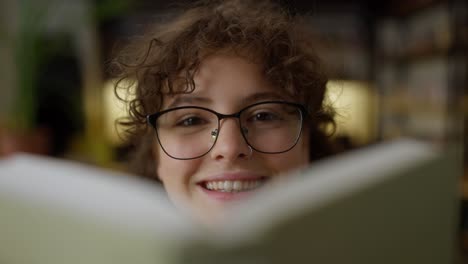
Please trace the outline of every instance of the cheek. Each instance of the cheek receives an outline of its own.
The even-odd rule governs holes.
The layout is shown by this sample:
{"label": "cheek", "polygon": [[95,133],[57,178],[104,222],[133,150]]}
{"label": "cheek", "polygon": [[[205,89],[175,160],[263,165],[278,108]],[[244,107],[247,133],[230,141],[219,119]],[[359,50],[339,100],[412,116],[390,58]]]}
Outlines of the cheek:
{"label": "cheek", "polygon": [[163,183],[165,187],[168,192],[175,188],[178,189],[182,189],[188,186],[192,177],[196,172],[199,166],[198,165],[197,160],[180,160],[174,159],[168,156],[159,148],[155,152],[155,156],[157,160],[156,165],[156,172],[159,178]]}
{"label": "cheek", "polygon": [[164,153],[161,153],[158,158],[156,170],[158,177],[162,182],[165,190],[169,198],[177,207],[186,208],[190,203],[193,193],[193,188],[192,177],[197,166],[190,161],[173,159]]}
{"label": "cheek", "polygon": [[281,154],[275,155],[267,155],[263,156],[265,161],[269,165],[266,165],[276,173],[281,173],[300,168],[309,165],[309,143],[308,138],[301,139],[294,148],[287,152]]}

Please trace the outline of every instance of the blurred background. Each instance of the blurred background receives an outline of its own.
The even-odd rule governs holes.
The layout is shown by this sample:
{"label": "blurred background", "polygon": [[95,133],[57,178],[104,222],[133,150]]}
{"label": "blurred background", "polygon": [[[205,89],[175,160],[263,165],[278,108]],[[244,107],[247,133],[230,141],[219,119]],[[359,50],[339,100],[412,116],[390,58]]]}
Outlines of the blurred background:
{"label": "blurred background", "polygon": [[[311,26],[323,41],[319,53],[331,73],[328,88],[328,100],[336,107],[338,129],[334,137],[342,152],[397,138],[410,136],[444,147],[453,146],[459,154],[461,214],[461,247],[468,253],[468,145],[465,141],[468,105],[468,3],[462,0],[424,0],[348,1],[342,0],[314,1],[278,1],[293,12],[306,15]],[[124,115],[124,106],[115,99],[112,79],[107,75],[105,67],[119,43],[139,35],[148,23],[165,20],[170,14],[169,8],[174,6],[173,1],[151,0],[132,1],[128,0],[1,0],[0,5],[0,138],[0,156],[10,155],[16,152],[27,152],[69,159],[114,169],[123,169],[128,149],[119,138],[114,121],[118,117]]]}

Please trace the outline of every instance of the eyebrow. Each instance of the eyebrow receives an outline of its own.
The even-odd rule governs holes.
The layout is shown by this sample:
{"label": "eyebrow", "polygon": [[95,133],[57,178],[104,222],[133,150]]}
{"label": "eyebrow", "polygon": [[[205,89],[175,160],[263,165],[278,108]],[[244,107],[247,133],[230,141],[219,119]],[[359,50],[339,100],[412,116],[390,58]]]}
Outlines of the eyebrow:
{"label": "eyebrow", "polygon": [[262,92],[258,93],[255,93],[251,95],[250,95],[243,100],[245,105],[247,105],[261,101],[270,100],[284,100],[287,98],[286,97],[278,93],[274,92]]}
{"label": "eyebrow", "polygon": [[[180,95],[177,95],[173,101],[167,106],[167,109],[185,105],[209,104],[213,102],[213,100],[207,97],[198,96],[190,94],[184,94]],[[261,101],[274,100],[286,100],[285,96],[275,92],[258,92],[260,93],[255,93],[248,96],[242,100],[242,104],[245,106]]]}
{"label": "eyebrow", "polygon": [[182,94],[184,95],[179,95],[175,97],[174,101],[168,105],[168,109],[180,106],[185,104],[189,105],[193,105],[197,103],[200,104],[208,104],[212,102],[210,98],[192,95],[190,94]]}

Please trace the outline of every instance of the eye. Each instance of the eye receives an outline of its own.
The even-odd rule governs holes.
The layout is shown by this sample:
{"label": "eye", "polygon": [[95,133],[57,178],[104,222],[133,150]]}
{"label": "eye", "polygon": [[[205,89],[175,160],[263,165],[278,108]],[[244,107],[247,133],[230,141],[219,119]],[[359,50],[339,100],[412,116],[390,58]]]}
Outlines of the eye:
{"label": "eye", "polygon": [[263,111],[265,112],[259,112],[254,114],[250,119],[252,121],[272,121],[278,120],[282,119],[276,114],[272,112],[267,112]]}
{"label": "eye", "polygon": [[176,124],[177,126],[181,126],[186,127],[199,125],[206,124],[207,122],[207,121],[199,117],[195,116],[191,116],[183,119]]}

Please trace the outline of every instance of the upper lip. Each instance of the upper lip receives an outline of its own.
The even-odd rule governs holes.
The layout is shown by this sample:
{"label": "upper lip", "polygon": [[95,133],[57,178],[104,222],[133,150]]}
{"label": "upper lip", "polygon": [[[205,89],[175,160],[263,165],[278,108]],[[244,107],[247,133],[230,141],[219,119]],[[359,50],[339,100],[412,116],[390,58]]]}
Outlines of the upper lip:
{"label": "upper lip", "polygon": [[199,183],[203,182],[214,181],[220,181],[229,180],[233,181],[238,180],[258,180],[261,178],[265,178],[266,176],[261,174],[252,172],[244,171],[239,171],[237,172],[224,172],[212,175],[208,177],[199,181]]}

